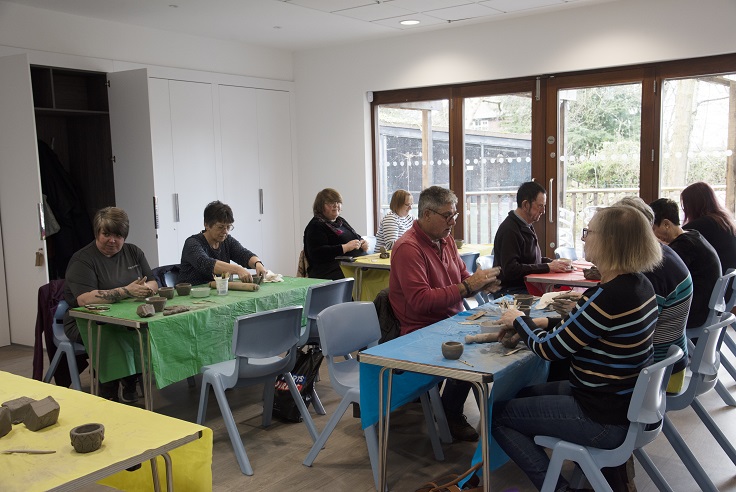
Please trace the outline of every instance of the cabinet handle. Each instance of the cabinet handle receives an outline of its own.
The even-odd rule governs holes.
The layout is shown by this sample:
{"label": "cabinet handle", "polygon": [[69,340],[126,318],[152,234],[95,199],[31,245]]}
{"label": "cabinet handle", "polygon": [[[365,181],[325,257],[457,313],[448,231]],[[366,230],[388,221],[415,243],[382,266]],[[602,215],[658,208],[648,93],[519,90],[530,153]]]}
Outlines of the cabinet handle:
{"label": "cabinet handle", "polygon": [[159,229],[159,215],[158,200],[157,196],[153,196],[153,203],[154,223],[154,227],[155,229]]}
{"label": "cabinet handle", "polygon": [[178,222],[180,221],[179,208],[179,200],[178,193],[174,193],[174,222]]}
{"label": "cabinet handle", "polygon": [[43,203],[38,203],[38,214],[39,226],[40,240],[46,240],[45,221],[44,208]]}
{"label": "cabinet handle", "polygon": [[259,212],[262,216],[264,212],[263,197],[263,189],[259,189]]}
{"label": "cabinet handle", "polygon": [[549,188],[547,194],[549,201],[549,206],[547,212],[550,224],[554,223],[554,204],[553,206],[554,199],[554,195],[552,194],[553,190],[553,184],[554,178],[549,179]]}

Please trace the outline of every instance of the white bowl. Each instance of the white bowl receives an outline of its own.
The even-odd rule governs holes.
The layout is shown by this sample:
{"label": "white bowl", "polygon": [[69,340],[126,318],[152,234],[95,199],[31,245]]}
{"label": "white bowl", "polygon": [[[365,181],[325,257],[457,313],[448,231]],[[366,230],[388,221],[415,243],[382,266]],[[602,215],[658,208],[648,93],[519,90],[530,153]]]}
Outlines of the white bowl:
{"label": "white bowl", "polygon": [[498,333],[503,324],[497,321],[483,321],[480,325],[480,329],[481,333]]}
{"label": "white bowl", "polygon": [[208,297],[210,294],[210,288],[208,287],[193,287],[191,290],[191,297],[196,298],[201,298]]}

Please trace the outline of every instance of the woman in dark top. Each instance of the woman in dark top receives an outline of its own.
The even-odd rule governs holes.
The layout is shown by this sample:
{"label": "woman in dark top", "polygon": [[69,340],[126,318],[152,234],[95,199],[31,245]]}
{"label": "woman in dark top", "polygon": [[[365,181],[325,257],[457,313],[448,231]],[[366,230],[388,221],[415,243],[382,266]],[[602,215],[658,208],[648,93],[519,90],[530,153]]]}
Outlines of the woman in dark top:
{"label": "woman in dark top", "polygon": [[662,198],[650,203],[655,216],[653,230],[658,239],[668,244],[681,258],[690,272],[693,284],[693,295],[686,328],[700,327],[705,321],[709,312],[708,303],[714,286],[721,274],[721,265],[717,253],[711,244],[696,230],[684,230],[680,227],[679,210],[677,203],[670,199]]}
{"label": "woman in dark top", "polygon": [[309,265],[307,271],[309,277],[335,280],[345,278],[340,267],[338,256],[358,256],[365,255],[369,245],[350,225],[345,219],[339,216],[342,208],[342,198],[338,191],[327,187],[318,193],[313,204],[313,212],[314,216],[304,230],[304,252]]}
{"label": "woman in dark top", "polygon": [[732,268],[736,268],[736,226],[731,215],[720,203],[713,189],[706,182],[696,182],[685,188],[681,193],[680,198],[684,213],[683,230],[697,230],[713,247],[717,253],[720,260],[723,273]]}
{"label": "woman in dark top", "polygon": [[219,201],[215,201],[208,204],[204,211],[204,230],[188,238],[183,247],[181,261],[179,281],[194,284],[202,284],[213,280],[213,276],[225,273],[237,274],[240,279],[248,282],[252,281],[252,276],[245,268],[255,269],[258,275],[265,275],[267,270],[257,255],[244,247],[228,233],[233,229],[234,218],[231,207]]}
{"label": "woman in dark top", "polygon": [[[598,286],[587,289],[571,312],[562,319],[531,318],[515,309],[509,309],[501,318],[503,325],[498,337],[511,333],[518,337],[537,355],[547,360],[570,360],[569,380],[541,384],[524,389],[514,399],[496,404],[492,412],[492,434],[501,447],[526,474],[537,488],[541,489],[549,463],[549,458],[543,447],[536,445],[533,438],[538,434],[559,437],[579,444],[611,449],[620,445],[625,439],[629,424],[627,412],[638,373],[653,361],[652,337],[657,319],[657,301],[652,285],[640,272],[652,269],[661,261],[661,248],[653,234],[650,224],[638,210],[628,206],[614,206],[598,211],[583,234],[586,258],[595,263],[603,276]],[[603,471],[609,482],[626,483],[625,465]],[[567,482],[561,476],[554,490],[566,490]]]}

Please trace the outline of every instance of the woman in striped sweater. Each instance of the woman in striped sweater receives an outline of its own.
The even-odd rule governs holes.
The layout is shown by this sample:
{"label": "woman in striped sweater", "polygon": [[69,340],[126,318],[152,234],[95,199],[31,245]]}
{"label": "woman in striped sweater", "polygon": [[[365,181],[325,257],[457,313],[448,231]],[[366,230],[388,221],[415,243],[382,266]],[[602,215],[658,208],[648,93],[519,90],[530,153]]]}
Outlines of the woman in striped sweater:
{"label": "woman in striped sweater", "polygon": [[413,197],[408,191],[400,189],[394,192],[390,204],[390,210],[381,221],[378,231],[376,235],[377,240],[374,252],[379,253],[382,246],[387,250],[391,250],[395,241],[399,238],[412,226],[414,219],[409,213],[413,205]]}
{"label": "woman in striped sweater", "polygon": [[[637,210],[627,205],[599,210],[583,233],[586,258],[596,264],[602,275],[600,286],[588,289],[568,316],[562,319],[533,320],[515,309],[508,312],[501,318],[505,325],[499,338],[509,331],[518,334],[527,346],[539,356],[550,361],[570,359],[569,380],[542,384],[522,390],[515,399],[497,404],[493,410],[492,434],[504,450],[528,476],[536,487],[541,489],[549,461],[544,449],[534,443],[534,435],[546,435],[560,437],[576,443],[610,449],[622,444],[628,428],[627,410],[639,371],[653,360],[652,336],[657,320],[657,301],[652,285],[640,272],[650,270],[661,262],[661,249],[646,218]],[[615,491],[625,487],[625,465],[604,473]],[[568,490],[568,483],[561,477],[555,490]]]}

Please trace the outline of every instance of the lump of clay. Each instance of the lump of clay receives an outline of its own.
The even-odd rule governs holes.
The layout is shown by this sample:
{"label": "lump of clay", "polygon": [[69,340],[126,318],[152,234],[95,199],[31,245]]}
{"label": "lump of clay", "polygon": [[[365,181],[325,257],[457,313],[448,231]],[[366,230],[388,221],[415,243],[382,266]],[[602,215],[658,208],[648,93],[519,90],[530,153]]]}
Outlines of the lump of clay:
{"label": "lump of clay", "polygon": [[515,349],[518,344],[520,340],[520,336],[514,333],[508,332],[500,341],[505,348],[511,349]]}
{"label": "lump of clay", "polygon": [[382,259],[386,259],[390,257],[390,255],[384,246],[381,246],[379,252],[380,252],[379,257]]}
{"label": "lump of clay", "polygon": [[3,406],[0,409],[0,438],[8,434],[12,430],[11,413],[7,407]]}
{"label": "lump of clay", "polygon": [[4,402],[1,406],[9,409],[11,416],[11,420],[13,424],[18,424],[23,422],[27,413],[30,408],[30,404],[37,400],[23,396],[18,398]]}
{"label": "lump of clay", "polygon": [[190,309],[186,306],[174,306],[170,307],[165,307],[163,311],[163,315],[166,316],[177,314],[190,311],[188,310]]}
{"label": "lump of clay", "polygon": [[41,400],[35,401],[30,404],[30,408],[24,420],[26,427],[32,431],[37,431],[56,423],[60,412],[60,405],[50,396]]}
{"label": "lump of clay", "polygon": [[155,312],[153,305],[149,304],[142,304],[137,307],[137,308],[136,312],[139,317],[145,318],[154,316]]}

